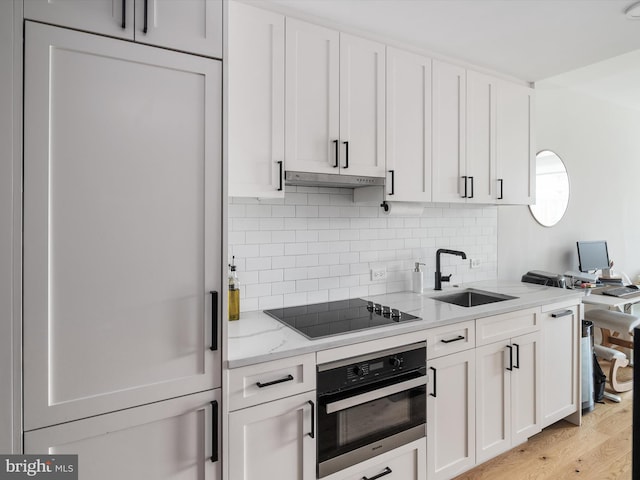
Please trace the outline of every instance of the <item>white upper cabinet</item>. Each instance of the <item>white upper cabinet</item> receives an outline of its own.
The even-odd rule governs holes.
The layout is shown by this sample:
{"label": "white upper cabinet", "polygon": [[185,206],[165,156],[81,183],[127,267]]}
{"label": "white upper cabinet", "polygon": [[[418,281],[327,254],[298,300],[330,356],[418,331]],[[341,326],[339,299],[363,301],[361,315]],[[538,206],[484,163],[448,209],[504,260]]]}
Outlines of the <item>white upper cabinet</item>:
{"label": "white upper cabinet", "polygon": [[24,18],[52,24],[174,49],[221,58],[222,54],[222,0],[36,0],[24,0]]}
{"label": "white upper cabinet", "polygon": [[119,40],[26,21],[25,40],[24,179],[24,427],[29,430],[221,386],[220,351],[211,349],[219,336],[214,319],[221,313],[212,291],[222,292],[221,266],[221,62]]}
{"label": "white upper cabinet", "polygon": [[472,203],[491,203],[495,202],[496,182],[496,116],[497,78],[467,70],[467,111],[466,162],[462,180],[463,184],[463,191],[462,196]]}
{"label": "white upper cabinet", "polygon": [[341,33],[340,38],[340,138],[342,145],[340,164],[341,173],[347,174],[383,177],[385,169],[385,45],[350,35]]}
{"label": "white upper cabinet", "polygon": [[533,106],[534,92],[532,88],[505,81],[500,81],[497,102],[497,194],[496,198],[498,204],[530,204],[534,202],[535,190],[535,159],[533,135]]}
{"label": "white upper cabinet", "polygon": [[387,102],[386,149],[387,181],[385,199],[390,201],[431,202],[431,154],[432,136],[431,123],[432,99],[431,95],[432,59],[394,48],[387,47]]}
{"label": "white upper cabinet", "polygon": [[383,176],[385,168],[384,155],[384,140],[385,58],[384,45],[348,35],[323,27],[292,19],[286,18],[286,73],[285,158],[287,170],[335,174]]}
{"label": "white upper cabinet", "polygon": [[466,69],[434,59],[433,64],[433,166],[432,173],[433,202],[460,202],[465,200],[463,176],[465,168],[466,156]]}
{"label": "white upper cabinet", "polygon": [[228,73],[227,93],[229,105],[228,116],[229,195],[270,198],[284,197],[284,147],[285,65],[284,61],[285,45],[285,16],[233,1],[229,5],[227,69]]}

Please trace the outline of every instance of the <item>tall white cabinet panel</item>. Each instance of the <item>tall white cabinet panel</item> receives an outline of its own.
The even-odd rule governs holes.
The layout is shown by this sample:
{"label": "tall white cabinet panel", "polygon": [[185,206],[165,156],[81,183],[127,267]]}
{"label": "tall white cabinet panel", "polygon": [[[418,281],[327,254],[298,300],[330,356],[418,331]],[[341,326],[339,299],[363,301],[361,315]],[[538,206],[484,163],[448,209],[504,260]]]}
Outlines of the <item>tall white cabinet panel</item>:
{"label": "tall white cabinet panel", "polygon": [[183,480],[217,480],[221,479],[219,456],[220,445],[215,445],[212,438],[220,438],[219,420],[214,402],[220,403],[220,389],[135,408],[28,432],[24,436],[25,454],[77,454],[79,478],[95,480],[137,480],[142,479]]}
{"label": "tall white cabinet panel", "polygon": [[462,178],[466,157],[466,69],[434,59],[433,64],[433,174],[432,178],[433,192],[433,201],[440,202],[457,202],[466,201],[463,197],[464,183]]}
{"label": "tall white cabinet panel", "polygon": [[285,71],[284,55],[285,49],[285,16],[237,2],[232,1],[228,3],[229,13],[228,37],[229,41],[227,63],[229,80],[227,94],[230,107],[228,113],[229,195],[271,198],[280,198],[284,197],[283,176],[284,171]]}
{"label": "tall white cabinet panel", "polygon": [[134,36],[134,2],[130,0],[124,2],[120,0],[24,0],[24,15],[26,19],[36,20],[66,27],[79,29],[106,35],[133,40]]}
{"label": "tall white cabinet panel", "polygon": [[422,202],[431,202],[431,110],[431,91],[432,59],[391,47],[387,47],[387,148],[386,161],[388,171],[386,193],[386,200]]}
{"label": "tall white cabinet panel", "polygon": [[313,391],[229,413],[229,433],[227,449],[229,453],[229,480],[279,479],[284,480],[316,480],[316,440],[309,435],[315,428],[311,402],[316,402],[316,395]]}
{"label": "tall white cabinet panel", "polygon": [[220,310],[209,291],[221,291],[221,166],[220,157],[221,67],[218,61],[27,22],[25,43],[24,260],[24,426],[28,430],[220,386],[220,350],[210,350],[219,334],[212,329]]}
{"label": "tall white cabinet panel", "polygon": [[467,189],[466,198],[469,203],[491,203],[495,202],[496,178],[496,105],[497,91],[496,78],[469,70],[467,70],[467,106],[466,117],[467,121],[466,154],[466,166],[464,173]]}
{"label": "tall white cabinet panel", "polygon": [[339,142],[339,97],[340,39],[337,31],[293,19],[286,18],[286,121],[285,154],[288,170],[335,174],[339,173],[339,151],[341,146]]}
{"label": "tall white cabinet panel", "polygon": [[222,0],[25,0],[24,5],[25,18],[86,31],[199,54],[221,58],[222,54]]}
{"label": "tall white cabinet panel", "polygon": [[476,420],[475,387],[475,349],[465,351],[428,361],[431,389],[427,401],[427,477],[431,480],[444,480],[452,478],[458,474],[475,466],[475,424]]}
{"label": "tall white cabinet panel", "polygon": [[514,204],[533,204],[535,200],[534,142],[532,137],[533,127],[533,101],[534,89],[505,81],[499,83],[499,92],[497,102],[497,167],[498,171],[497,188],[497,203]]}
{"label": "tall white cabinet panel", "polygon": [[340,139],[342,143],[341,172],[350,175],[384,176],[385,169],[385,45],[350,35],[341,33],[340,38]]}

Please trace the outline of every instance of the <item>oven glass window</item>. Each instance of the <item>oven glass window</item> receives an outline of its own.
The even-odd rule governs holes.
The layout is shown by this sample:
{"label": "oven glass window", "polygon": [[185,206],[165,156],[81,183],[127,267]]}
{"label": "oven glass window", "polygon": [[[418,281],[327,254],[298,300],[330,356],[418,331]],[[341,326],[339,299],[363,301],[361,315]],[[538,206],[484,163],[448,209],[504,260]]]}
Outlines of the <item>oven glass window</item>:
{"label": "oven glass window", "polygon": [[396,428],[411,423],[411,403],[408,392],[402,392],[397,394],[366,403],[337,413],[338,417],[338,434],[337,439],[338,447],[342,447],[353,443],[364,438],[374,438],[378,432]]}

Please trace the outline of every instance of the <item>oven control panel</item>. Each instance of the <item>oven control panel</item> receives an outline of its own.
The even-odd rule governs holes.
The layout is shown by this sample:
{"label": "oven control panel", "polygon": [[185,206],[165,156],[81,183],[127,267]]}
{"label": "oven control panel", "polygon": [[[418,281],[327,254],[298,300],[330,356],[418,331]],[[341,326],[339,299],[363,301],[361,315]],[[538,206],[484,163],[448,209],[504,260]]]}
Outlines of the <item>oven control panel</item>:
{"label": "oven control panel", "polygon": [[337,362],[332,362],[332,365],[318,367],[318,391],[326,392],[339,390],[386,379],[410,371],[426,369],[426,347],[424,343],[409,346],[413,348],[394,349],[387,351]]}

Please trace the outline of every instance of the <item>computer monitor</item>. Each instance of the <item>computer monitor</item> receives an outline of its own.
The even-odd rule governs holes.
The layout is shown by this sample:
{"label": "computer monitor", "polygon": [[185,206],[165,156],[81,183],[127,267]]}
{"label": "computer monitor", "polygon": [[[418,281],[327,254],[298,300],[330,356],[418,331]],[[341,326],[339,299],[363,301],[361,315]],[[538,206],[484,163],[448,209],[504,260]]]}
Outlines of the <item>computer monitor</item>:
{"label": "computer monitor", "polygon": [[577,246],[579,261],[579,270],[582,272],[586,272],[609,268],[609,261],[608,250],[606,241],[578,241]]}

